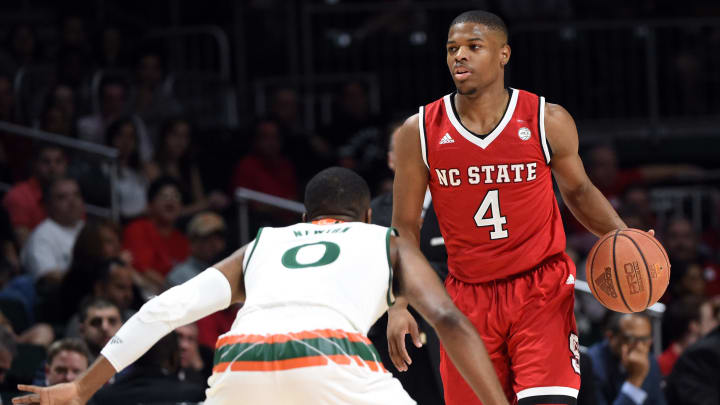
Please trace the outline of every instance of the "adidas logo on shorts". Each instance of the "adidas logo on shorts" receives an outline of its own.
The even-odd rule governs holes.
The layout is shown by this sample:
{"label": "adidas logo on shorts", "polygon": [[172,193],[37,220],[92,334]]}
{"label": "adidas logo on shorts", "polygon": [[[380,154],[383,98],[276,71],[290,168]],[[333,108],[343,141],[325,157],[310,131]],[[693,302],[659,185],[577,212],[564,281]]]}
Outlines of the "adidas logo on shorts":
{"label": "adidas logo on shorts", "polygon": [[440,141],[439,144],[445,144],[454,143],[454,139],[448,134],[450,133],[446,133]]}

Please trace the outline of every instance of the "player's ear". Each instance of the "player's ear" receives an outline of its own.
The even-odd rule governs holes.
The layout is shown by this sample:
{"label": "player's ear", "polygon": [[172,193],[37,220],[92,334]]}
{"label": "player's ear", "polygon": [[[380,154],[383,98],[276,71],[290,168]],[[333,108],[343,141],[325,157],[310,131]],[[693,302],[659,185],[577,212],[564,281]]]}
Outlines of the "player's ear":
{"label": "player's ear", "polygon": [[372,209],[370,208],[368,208],[366,212],[366,213],[365,223],[369,223],[368,224],[372,223]]}
{"label": "player's ear", "polygon": [[510,45],[506,43],[501,47],[500,52],[500,58],[502,67],[504,68],[509,62],[511,54],[511,50]]}
{"label": "player's ear", "polygon": [[305,211],[302,215],[302,222],[307,222],[308,219],[307,214]]}

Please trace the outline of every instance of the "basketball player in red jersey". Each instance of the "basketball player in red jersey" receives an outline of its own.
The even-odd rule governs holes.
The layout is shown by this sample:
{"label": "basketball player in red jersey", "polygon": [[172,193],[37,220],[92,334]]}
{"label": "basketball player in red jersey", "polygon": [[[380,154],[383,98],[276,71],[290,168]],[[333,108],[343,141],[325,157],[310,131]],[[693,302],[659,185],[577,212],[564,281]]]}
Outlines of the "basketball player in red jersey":
{"label": "basketball player in red jersey", "polygon": [[[580,382],[578,337],[573,313],[575,268],[565,252],[565,237],[552,183],[553,174],[564,201],[578,220],[591,232],[600,235],[626,226],[607,200],[588,178],[578,153],[578,135],[573,119],[563,107],[545,102],[544,98],[525,91],[504,87],[504,69],[511,55],[506,26],[498,16],[482,11],[469,11],[457,16],[450,26],[447,43],[447,63],[457,91],[423,107],[402,126],[397,138],[394,192],[393,223],[400,235],[417,243],[424,193],[429,186],[448,254],[449,275],[445,287],[457,306],[473,323],[483,338],[508,399],[516,404],[575,404]],[[391,308],[388,326],[389,350],[396,366],[403,371],[410,362],[404,344],[404,335],[409,332],[419,347],[416,326],[402,300]],[[441,348],[441,372],[447,405],[480,404]]]}

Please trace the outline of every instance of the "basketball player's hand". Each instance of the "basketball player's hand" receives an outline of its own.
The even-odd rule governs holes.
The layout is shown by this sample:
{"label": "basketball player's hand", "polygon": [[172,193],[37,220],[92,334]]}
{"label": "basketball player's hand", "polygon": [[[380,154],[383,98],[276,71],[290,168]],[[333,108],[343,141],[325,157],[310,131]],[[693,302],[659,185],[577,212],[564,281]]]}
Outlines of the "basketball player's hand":
{"label": "basketball player's hand", "polygon": [[389,354],[394,365],[399,371],[407,371],[408,367],[412,362],[405,345],[405,336],[409,333],[415,346],[419,348],[422,346],[418,326],[414,318],[406,308],[399,308],[391,307],[388,311],[387,337]]}
{"label": "basketball player's hand", "polygon": [[75,383],[64,383],[48,387],[41,387],[29,385],[18,385],[18,389],[22,391],[31,392],[30,394],[11,399],[13,404],[26,404],[49,405],[83,405],[86,401],[79,398],[77,386]]}
{"label": "basketball player's hand", "polygon": [[639,342],[633,345],[625,344],[621,347],[621,361],[628,374],[628,381],[637,387],[641,387],[649,371],[649,343]]}

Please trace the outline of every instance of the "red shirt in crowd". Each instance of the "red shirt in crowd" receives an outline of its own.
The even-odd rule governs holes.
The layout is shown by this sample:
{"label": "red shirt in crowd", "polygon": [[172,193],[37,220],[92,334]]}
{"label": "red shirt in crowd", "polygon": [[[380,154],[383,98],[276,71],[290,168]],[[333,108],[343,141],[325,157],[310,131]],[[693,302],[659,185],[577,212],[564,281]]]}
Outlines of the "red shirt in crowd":
{"label": "red shirt in crowd", "polygon": [[671,344],[657,359],[660,370],[662,375],[666,377],[670,374],[675,363],[678,359],[680,355],[679,350],[676,351],[675,344]]}
{"label": "red shirt in crowd", "polygon": [[239,308],[238,305],[232,305],[224,310],[216,312],[208,316],[197,321],[198,329],[198,340],[199,344],[209,347],[214,349],[220,335],[228,332],[231,328]]}
{"label": "red shirt in crowd", "polygon": [[238,187],[242,187],[288,199],[297,200],[297,181],[294,166],[287,158],[280,158],[271,163],[264,159],[253,155],[248,155],[239,161],[234,170],[231,185],[233,190]]}
{"label": "red shirt in crowd", "polygon": [[47,217],[42,198],[42,189],[37,179],[32,176],[29,180],[18,183],[9,190],[3,200],[3,205],[8,212],[13,226],[21,226],[33,229]]}
{"label": "red shirt in crowd", "polygon": [[189,240],[180,232],[174,229],[167,235],[161,234],[155,224],[147,218],[143,218],[131,222],[124,231],[123,241],[124,247],[130,251],[133,257],[133,265],[137,270],[142,272],[152,269],[163,275],[167,274],[173,266],[185,260],[190,255]]}

